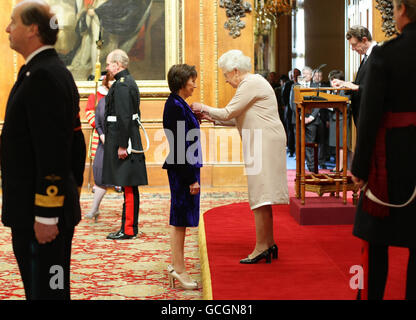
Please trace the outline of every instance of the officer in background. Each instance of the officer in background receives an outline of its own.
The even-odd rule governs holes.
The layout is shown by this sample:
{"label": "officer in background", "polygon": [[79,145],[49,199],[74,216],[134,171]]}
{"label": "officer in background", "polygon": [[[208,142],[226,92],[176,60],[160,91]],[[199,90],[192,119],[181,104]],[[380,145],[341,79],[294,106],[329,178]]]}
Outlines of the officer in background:
{"label": "officer in background", "polygon": [[409,257],[407,270],[406,299],[416,299],[416,202],[415,198],[416,184],[416,172],[414,167],[416,156],[416,106],[414,96],[414,85],[410,82],[403,82],[403,69],[410,74],[416,74],[416,0],[393,0],[394,21],[401,33],[398,37],[379,46],[374,47],[368,67],[359,118],[357,141],[351,172],[355,183],[362,188],[367,183],[362,193],[357,208],[353,234],[363,240],[364,283],[362,298],[375,299],[383,299],[388,273],[388,246],[394,246],[409,248]]}
{"label": "officer in background", "polygon": [[139,107],[140,101],[139,90],[135,81],[131,76],[127,68],[130,60],[124,51],[118,49],[113,51],[108,55],[106,63],[106,70],[113,75],[116,80],[110,89],[106,97],[105,116],[105,122],[106,138],[104,146],[103,177],[103,184],[123,186],[124,200],[122,215],[122,221],[120,231],[108,234],[107,239],[119,240],[134,238],[138,233],[139,206],[140,200],[138,186],[148,184],[145,161],[145,157],[143,153],[128,153],[129,142],[133,150],[143,150],[141,139],[138,128],[137,119],[140,119],[140,112]]}
{"label": "officer in background", "polygon": [[9,95],[0,143],[1,172],[2,176],[2,223],[11,228],[13,250],[23,282],[26,300],[70,300],[70,273],[71,247],[75,227],[81,219],[81,212],[79,194],[83,181],[86,151],[79,115],[79,94],[72,75],[59,58],[54,48],[59,30],[49,6],[43,1],[25,0],[16,5],[13,10],[10,23],[5,30],[9,35],[10,46],[26,60]]}

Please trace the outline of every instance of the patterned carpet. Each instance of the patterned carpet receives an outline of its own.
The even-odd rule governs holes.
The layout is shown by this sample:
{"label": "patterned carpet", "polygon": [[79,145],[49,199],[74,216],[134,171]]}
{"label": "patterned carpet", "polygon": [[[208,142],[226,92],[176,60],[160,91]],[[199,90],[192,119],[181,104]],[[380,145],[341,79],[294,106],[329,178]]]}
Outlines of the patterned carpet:
{"label": "patterned carpet", "polygon": [[[115,193],[106,194],[101,204],[98,222],[83,219],[77,227],[74,236],[72,254],[71,279],[71,298],[75,300],[148,300],[195,300],[202,299],[202,289],[196,290],[183,290],[178,287],[174,289],[169,289],[166,268],[170,262],[169,227],[168,223],[169,217],[170,195],[164,192],[158,193],[144,191],[141,195],[141,202],[139,222],[139,228],[143,235],[139,238],[131,240],[113,241],[105,239],[109,232],[117,231],[120,227],[122,202],[122,195]],[[0,300],[11,299],[24,299],[24,292],[20,276],[11,247],[10,229],[0,225]],[[198,244],[198,228],[188,228],[185,243],[185,255],[187,263],[187,269],[192,277],[201,283],[200,262]],[[247,192],[206,192],[202,189],[201,204],[201,213],[215,207],[236,202],[247,201]],[[93,194],[84,192],[81,197],[81,201],[83,214],[87,213],[91,205]]]}

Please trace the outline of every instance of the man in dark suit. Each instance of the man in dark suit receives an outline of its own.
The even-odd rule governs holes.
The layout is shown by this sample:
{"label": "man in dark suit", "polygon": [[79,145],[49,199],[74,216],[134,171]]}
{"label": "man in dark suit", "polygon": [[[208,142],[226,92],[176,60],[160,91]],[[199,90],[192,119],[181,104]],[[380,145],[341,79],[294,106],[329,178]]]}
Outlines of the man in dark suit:
{"label": "man in dark suit", "polygon": [[279,111],[281,108],[282,112],[283,110],[282,115],[279,114],[280,117],[285,129],[286,135],[288,138],[288,129],[286,119],[287,115],[287,111],[289,103],[290,93],[291,86],[293,82],[290,81],[288,76],[284,74],[279,77],[280,87],[279,86],[280,91],[280,101],[278,101],[279,107]]}
{"label": "man in dark suit", "polygon": [[364,188],[358,204],[353,234],[364,240],[364,287],[361,297],[371,299],[382,299],[388,274],[388,246],[396,246],[409,248],[409,257],[407,270],[406,299],[416,299],[416,202],[415,198],[416,186],[416,172],[414,168],[416,156],[416,108],[412,83],[402,82],[403,70],[412,74],[416,73],[416,0],[394,0],[394,17],[398,30],[402,31],[398,37],[374,48],[368,67],[359,120],[357,142],[351,170],[354,182],[360,187]]}
{"label": "man in dark suit", "polygon": [[351,107],[355,125],[357,126],[360,112],[360,102],[362,93],[364,90],[364,83],[367,67],[367,61],[371,54],[372,50],[377,44],[372,38],[370,31],[366,28],[362,26],[353,26],[346,32],[346,38],[350,45],[352,50],[363,56],[354,81],[353,82],[349,82],[338,79],[334,79],[333,86],[337,88],[349,88],[352,92],[347,92],[351,98]]}
{"label": "man in dark suit", "polygon": [[71,247],[74,230],[81,218],[79,194],[82,185],[85,162],[85,144],[79,117],[79,95],[72,76],[58,56],[53,47],[57,39],[58,27],[49,6],[40,1],[26,0],[16,5],[12,13],[11,21],[6,30],[9,35],[10,47],[25,58],[26,63],[20,70],[17,81],[11,91],[6,108],[4,125],[1,136],[1,163],[3,199],[2,206],[2,221],[5,226],[11,227],[13,249],[22,278],[27,299],[70,299],[70,269]]}
{"label": "man in dark suit", "polygon": [[289,157],[293,157],[296,151],[296,116],[295,118],[296,111],[296,107],[293,101],[294,97],[293,88],[294,85],[298,84],[298,78],[301,74],[301,71],[296,68],[289,72],[289,83],[286,83],[286,90],[288,91],[287,96],[287,106],[285,115],[285,119],[287,130],[287,146]]}
{"label": "man in dark suit", "polygon": [[[321,169],[326,169],[326,161],[329,156],[329,110],[325,108],[319,109],[319,114],[320,122],[318,128],[317,140],[319,141],[319,165]],[[323,81],[323,72],[319,69],[315,69],[313,73],[313,87],[330,87],[329,83]]]}
{"label": "man in dark suit", "polygon": [[131,239],[137,236],[139,231],[138,229],[139,209],[140,200],[138,186],[148,184],[144,153],[139,153],[129,152],[129,144],[131,145],[131,149],[141,151],[143,148],[139,131],[137,120],[140,120],[140,108],[139,110],[140,99],[139,90],[135,81],[130,74],[127,68],[130,60],[124,51],[117,49],[110,53],[107,58],[107,72],[114,75],[115,81],[111,87],[106,97],[105,116],[105,125],[106,137],[104,147],[103,174],[103,184],[122,186],[124,191],[124,201],[122,215],[122,221],[120,230],[109,234],[106,239],[118,240]]}
{"label": "man in dark suit", "polygon": [[[317,143],[317,138],[318,128],[321,122],[319,115],[319,108],[315,108],[311,110],[311,113],[305,113],[305,143]],[[318,84],[312,82],[313,75],[313,71],[310,67],[306,66],[302,69],[303,80],[302,85],[306,87],[318,87]],[[308,170],[311,172],[315,172],[314,167],[314,152],[313,148],[307,147],[305,150],[305,158]]]}

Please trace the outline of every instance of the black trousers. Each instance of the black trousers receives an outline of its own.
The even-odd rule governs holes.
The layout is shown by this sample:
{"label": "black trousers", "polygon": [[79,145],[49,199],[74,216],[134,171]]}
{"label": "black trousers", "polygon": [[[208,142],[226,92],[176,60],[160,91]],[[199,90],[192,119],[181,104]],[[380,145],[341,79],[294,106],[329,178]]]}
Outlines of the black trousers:
{"label": "black trousers", "polygon": [[139,191],[137,186],[123,186],[124,192],[124,199],[122,215],[122,219],[121,230],[124,234],[129,235],[133,235],[133,236],[137,235],[138,231],[139,209],[140,202],[140,198]]}
{"label": "black trousers", "polygon": [[[313,123],[305,126],[305,142],[308,143],[316,143],[317,141],[317,137],[318,125],[317,125]],[[305,158],[307,166],[309,171],[313,172],[314,170],[314,152],[313,148],[305,148]]]}
{"label": "black trousers", "polygon": [[319,143],[319,165],[325,165],[326,161],[326,160],[329,156],[329,128],[326,127],[326,122],[322,121],[321,122],[318,128],[318,139],[317,139]]}
{"label": "black trousers", "polygon": [[55,240],[46,244],[39,244],[35,237],[33,228],[29,229],[17,228],[12,228],[12,243],[13,249],[19,268],[24,286],[25,294],[27,300],[70,300],[70,269],[71,251],[74,228],[59,228],[59,233]]}
{"label": "black trousers", "polygon": [[[380,245],[369,243],[367,247],[368,253],[368,279],[364,282],[367,284],[368,300],[383,300],[388,273],[388,245]],[[409,248],[409,256],[406,283],[406,300],[416,300],[416,248]]]}
{"label": "black trousers", "polygon": [[289,105],[286,108],[285,118],[287,137],[287,144],[288,150],[290,154],[294,154],[296,152],[295,139],[295,126],[297,126],[292,123],[292,113],[293,113]]}

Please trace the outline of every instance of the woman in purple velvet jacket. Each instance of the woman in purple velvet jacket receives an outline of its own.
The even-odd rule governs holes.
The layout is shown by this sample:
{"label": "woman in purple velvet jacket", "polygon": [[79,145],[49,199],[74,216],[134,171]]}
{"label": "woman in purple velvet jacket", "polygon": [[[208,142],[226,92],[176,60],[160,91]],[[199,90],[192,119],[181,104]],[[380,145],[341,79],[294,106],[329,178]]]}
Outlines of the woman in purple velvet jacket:
{"label": "woman in purple velvet jacket", "polygon": [[171,227],[171,249],[172,265],[168,265],[168,272],[171,288],[175,285],[176,278],[184,289],[194,289],[198,288],[197,282],[191,279],[186,272],[184,257],[184,243],[186,231],[186,227],[197,227],[199,223],[200,189],[200,167],[202,167],[202,153],[200,139],[200,131],[199,122],[185,100],[191,96],[196,86],[197,73],[194,66],[179,64],[171,67],[168,73],[168,83],[171,93],[165,104],[163,119],[164,130],[168,140],[170,151],[162,169],[167,169],[171,193],[170,223]]}

